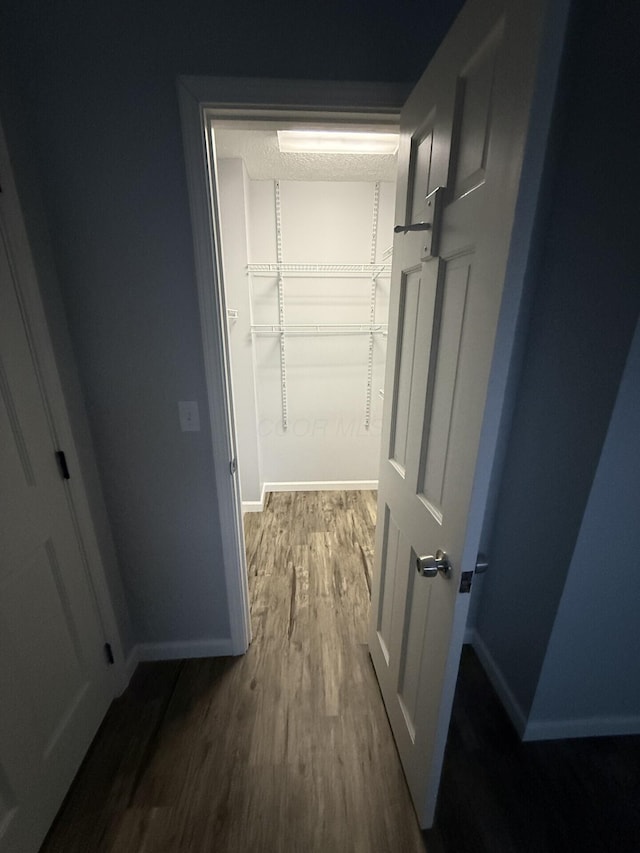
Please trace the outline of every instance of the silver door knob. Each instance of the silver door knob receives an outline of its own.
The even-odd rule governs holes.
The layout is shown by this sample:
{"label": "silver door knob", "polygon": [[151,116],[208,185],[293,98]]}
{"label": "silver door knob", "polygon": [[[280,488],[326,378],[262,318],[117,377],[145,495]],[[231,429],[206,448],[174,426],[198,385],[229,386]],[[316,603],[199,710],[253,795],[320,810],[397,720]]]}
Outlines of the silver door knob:
{"label": "silver door knob", "polygon": [[435,577],[440,572],[445,578],[450,578],[452,574],[452,568],[447,553],[439,549],[434,556],[429,555],[425,556],[417,557],[417,570],[420,575],[424,577]]}

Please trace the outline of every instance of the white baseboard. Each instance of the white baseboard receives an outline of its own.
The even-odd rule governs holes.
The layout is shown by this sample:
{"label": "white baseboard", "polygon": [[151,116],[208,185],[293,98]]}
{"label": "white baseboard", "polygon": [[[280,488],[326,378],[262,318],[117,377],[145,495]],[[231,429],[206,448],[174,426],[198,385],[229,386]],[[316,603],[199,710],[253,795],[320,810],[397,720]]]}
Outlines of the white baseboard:
{"label": "white baseboard", "polygon": [[262,512],[264,508],[264,500],[259,501],[243,501],[241,506],[243,515],[247,513],[258,512]]}
{"label": "white baseboard", "polygon": [[609,736],[634,735],[640,734],[640,715],[607,717],[580,718],[553,720],[549,719],[527,720],[520,706],[507,684],[502,673],[488,649],[477,632],[473,627],[466,627],[464,642],[472,644],[494,688],[498,694],[507,712],[523,741],[530,741]]}
{"label": "white baseboard", "polygon": [[242,514],[253,512],[263,512],[266,492],[265,483],[262,487],[260,500],[256,501],[242,501]]}
{"label": "white baseboard", "polygon": [[223,638],[177,642],[151,643],[141,643],[136,646],[138,661],[151,661],[224,656],[233,655],[231,638]]}
{"label": "white baseboard", "polygon": [[124,692],[131,680],[139,663],[145,661],[154,661],[193,658],[226,656],[233,655],[231,639],[221,639],[179,642],[157,643],[144,643],[135,645],[121,667],[117,693],[118,697]]}
{"label": "white baseboard", "polygon": [[372,490],[378,489],[378,480],[354,480],[350,481],[305,481],[283,482],[275,482],[265,483],[265,492],[298,491],[320,491],[327,490],[331,491]]}
{"label": "white baseboard", "polygon": [[527,725],[527,719],[520,705],[508,685],[502,672],[481,637],[477,630],[473,630],[473,643],[474,649],[515,728],[519,735],[523,738]]}
{"label": "white baseboard", "polygon": [[523,741],[530,741],[588,737],[631,735],[640,734],[640,716],[630,716],[626,717],[602,717],[555,720],[536,720],[528,722],[523,737]]}
{"label": "white baseboard", "polygon": [[117,696],[120,696],[126,689],[134,673],[139,662],[138,650],[138,646],[134,645],[130,651],[128,656],[121,665],[119,673],[119,681],[117,687]]}
{"label": "white baseboard", "polygon": [[124,669],[128,683],[133,675],[139,662],[139,655],[138,646],[136,645],[131,650],[126,660]]}

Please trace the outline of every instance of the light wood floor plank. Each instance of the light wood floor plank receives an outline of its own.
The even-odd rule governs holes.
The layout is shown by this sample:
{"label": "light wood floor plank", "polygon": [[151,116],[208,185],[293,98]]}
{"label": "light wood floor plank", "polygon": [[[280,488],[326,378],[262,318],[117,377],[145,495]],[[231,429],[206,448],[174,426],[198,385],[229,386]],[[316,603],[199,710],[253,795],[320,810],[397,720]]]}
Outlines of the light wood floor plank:
{"label": "light wood floor plank", "polygon": [[112,707],[42,852],[104,851],[108,853],[286,853],[308,851],[380,853],[424,850],[366,646],[375,517],[375,493],[366,492],[270,493],[263,512],[244,516],[254,640],[247,654],[240,658],[194,660],[141,666],[130,688]]}

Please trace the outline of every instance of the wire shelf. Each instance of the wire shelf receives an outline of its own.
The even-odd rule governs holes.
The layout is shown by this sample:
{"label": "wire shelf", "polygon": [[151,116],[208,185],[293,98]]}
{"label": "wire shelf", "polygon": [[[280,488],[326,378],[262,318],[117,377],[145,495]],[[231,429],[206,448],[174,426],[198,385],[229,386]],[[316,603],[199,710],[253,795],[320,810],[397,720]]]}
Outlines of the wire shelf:
{"label": "wire shelf", "polygon": [[335,264],[287,263],[248,263],[247,270],[254,275],[287,275],[312,276],[333,275],[338,276],[377,277],[384,274],[391,275],[391,263]]}
{"label": "wire shelf", "polygon": [[327,335],[387,335],[388,329],[387,324],[370,324],[365,324],[260,324],[251,326],[251,332],[255,335],[283,335],[287,336],[294,335],[304,336]]}

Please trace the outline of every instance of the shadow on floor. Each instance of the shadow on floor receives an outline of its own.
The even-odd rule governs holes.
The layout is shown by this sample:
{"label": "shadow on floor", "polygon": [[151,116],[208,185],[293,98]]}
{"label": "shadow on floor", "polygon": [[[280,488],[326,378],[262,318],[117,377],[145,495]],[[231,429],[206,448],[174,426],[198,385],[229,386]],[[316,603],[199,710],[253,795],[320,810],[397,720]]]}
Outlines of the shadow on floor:
{"label": "shadow on floor", "polygon": [[424,835],[429,853],[609,853],[640,853],[640,736],[589,738],[521,743],[471,646],[464,646],[446,751],[435,826]]}

